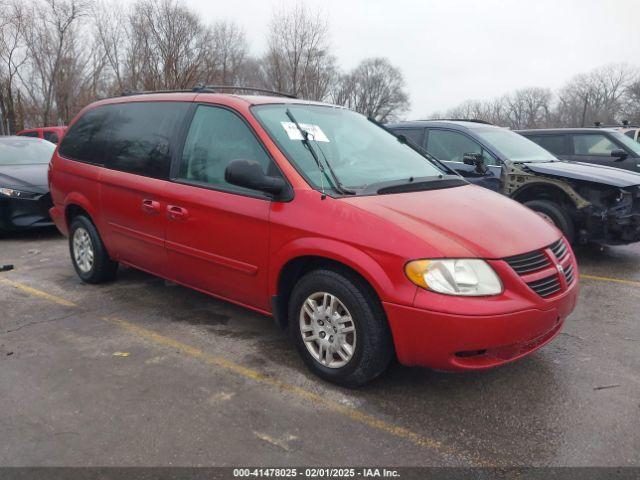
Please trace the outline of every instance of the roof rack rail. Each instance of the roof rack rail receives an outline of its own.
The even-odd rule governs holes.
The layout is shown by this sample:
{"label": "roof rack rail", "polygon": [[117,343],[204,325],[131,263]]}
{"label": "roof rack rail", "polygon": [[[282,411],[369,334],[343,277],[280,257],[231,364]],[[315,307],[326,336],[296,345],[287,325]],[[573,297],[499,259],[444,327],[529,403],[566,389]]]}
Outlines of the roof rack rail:
{"label": "roof rack rail", "polygon": [[638,125],[631,124],[628,120],[623,120],[621,123],[617,124],[602,124],[601,122],[597,121],[594,122],[593,127],[598,128],[616,128],[620,127],[629,128],[639,128],[640,126]]}
{"label": "roof rack rail", "polygon": [[251,92],[268,94],[290,98],[294,99],[298,98],[295,95],[288,93],[267,89],[255,87],[242,86],[238,85],[199,85],[194,88],[193,91],[210,92],[215,92],[221,90],[237,90]]}
{"label": "roof rack rail", "polygon": [[292,94],[262,88],[233,85],[198,85],[190,89],[178,89],[142,91],[128,90],[122,92],[121,96],[143,95],[154,94],[187,93],[217,93],[218,91],[229,90],[237,90],[251,92],[261,93],[285,97],[294,99],[298,98]]}
{"label": "roof rack rail", "polygon": [[435,119],[425,119],[420,121],[440,121],[438,120],[447,121],[460,121],[477,123],[481,124],[494,125],[493,123],[483,120],[479,119],[456,118],[455,118],[439,118]]}
{"label": "roof rack rail", "polygon": [[120,96],[146,95],[151,94],[158,94],[181,93],[192,93],[195,89],[173,89],[169,90],[151,90],[147,91],[127,90],[123,91]]}

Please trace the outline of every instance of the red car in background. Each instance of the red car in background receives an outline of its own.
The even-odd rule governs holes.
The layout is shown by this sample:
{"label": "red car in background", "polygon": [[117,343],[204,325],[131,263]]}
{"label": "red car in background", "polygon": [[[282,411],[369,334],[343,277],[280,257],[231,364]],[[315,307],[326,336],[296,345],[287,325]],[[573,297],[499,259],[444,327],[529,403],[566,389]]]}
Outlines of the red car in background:
{"label": "red car in background", "polygon": [[48,141],[55,144],[58,144],[63,135],[67,128],[66,126],[52,126],[48,127],[41,127],[30,129],[25,129],[20,131],[15,135],[22,136],[40,138]]}
{"label": "red car in background", "polygon": [[120,262],[273,317],[288,330],[304,361],[318,376],[345,385],[361,385],[383,372],[394,355],[404,364],[447,370],[476,370],[500,365],[527,355],[553,339],[576,304],[579,283],[576,259],[561,232],[534,212],[512,200],[467,182],[452,170],[365,117],[342,107],[287,98],[219,94],[204,90],[190,92],[135,95],[98,101],[79,113],[52,158],[49,181],[54,205],[50,214],[60,230],[68,236],[72,264],[83,282],[98,283],[114,279]]}

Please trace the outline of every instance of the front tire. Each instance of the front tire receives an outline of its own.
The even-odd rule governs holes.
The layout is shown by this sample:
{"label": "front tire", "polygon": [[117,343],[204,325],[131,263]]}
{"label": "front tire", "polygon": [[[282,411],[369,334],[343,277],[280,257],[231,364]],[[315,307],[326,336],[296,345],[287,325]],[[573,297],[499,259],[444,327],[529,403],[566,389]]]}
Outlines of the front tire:
{"label": "front tire", "polygon": [[391,336],[383,309],[376,295],[366,283],[352,273],[321,269],[312,271],[303,276],[295,286],[289,301],[289,329],[294,342],[307,366],[317,375],[331,382],[351,387],[359,386],[375,378],[385,371],[393,355]]}
{"label": "front tire", "polygon": [[73,265],[76,272],[83,282],[94,284],[102,283],[113,280],[116,275],[118,264],[110,258],[97,230],[91,221],[84,215],[75,216],[70,225],[69,244],[70,252]]}
{"label": "front tire", "polygon": [[563,206],[551,201],[545,200],[533,200],[525,203],[526,206],[538,213],[544,218],[554,224],[564,235],[570,243],[574,244],[575,234],[575,228],[574,223],[567,209]]}

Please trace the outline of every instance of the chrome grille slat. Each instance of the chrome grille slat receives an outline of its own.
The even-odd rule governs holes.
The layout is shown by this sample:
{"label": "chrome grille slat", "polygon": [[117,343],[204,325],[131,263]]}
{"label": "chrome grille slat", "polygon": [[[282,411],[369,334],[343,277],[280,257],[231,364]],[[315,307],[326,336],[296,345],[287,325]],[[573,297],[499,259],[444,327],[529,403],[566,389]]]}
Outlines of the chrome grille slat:
{"label": "chrome grille slat", "polygon": [[573,282],[574,278],[574,270],[572,265],[570,265],[565,271],[565,276],[567,283],[567,285],[569,285]]}
{"label": "chrome grille slat", "polygon": [[554,276],[548,277],[542,280],[536,282],[532,282],[528,284],[537,289],[542,289],[550,285],[550,284],[554,284],[558,282],[558,281],[555,275]]}
{"label": "chrome grille slat", "polygon": [[560,260],[564,259],[568,253],[567,247],[563,239],[560,239],[549,247],[552,251],[557,259]]}
{"label": "chrome grille slat", "polygon": [[556,293],[561,290],[561,285],[559,280],[556,274],[533,282],[529,282],[528,286],[542,297],[547,297]]}
{"label": "chrome grille slat", "polygon": [[537,251],[505,258],[505,261],[520,275],[540,269],[550,265],[550,261],[544,253],[540,251]]}

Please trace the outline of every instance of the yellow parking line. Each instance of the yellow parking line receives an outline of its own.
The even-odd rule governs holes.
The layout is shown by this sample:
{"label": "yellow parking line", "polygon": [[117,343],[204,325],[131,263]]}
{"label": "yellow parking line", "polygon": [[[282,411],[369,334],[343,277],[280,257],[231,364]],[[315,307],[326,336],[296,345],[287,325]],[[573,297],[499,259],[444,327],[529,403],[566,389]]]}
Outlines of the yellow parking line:
{"label": "yellow parking line", "polygon": [[640,281],[622,279],[611,277],[607,277],[584,274],[580,273],[580,278],[583,279],[601,281],[631,285],[640,287]]}
{"label": "yellow parking line", "polygon": [[400,426],[391,424],[374,416],[351,407],[346,406],[300,387],[283,382],[241,365],[220,356],[209,354],[197,348],[174,339],[115,317],[106,317],[102,319],[116,325],[128,331],[155,343],[174,349],[208,364],[223,368],[248,379],[271,386],[317,404],[329,410],[342,415],[352,420],[411,442],[419,446],[434,450],[442,454],[460,459],[467,463],[478,466],[493,466],[483,460],[467,458],[449,447],[434,439],[424,436]]}
{"label": "yellow parking line", "polygon": [[[453,457],[467,464],[480,467],[491,467],[497,465],[472,456],[467,456],[443,444],[439,441],[412,431],[406,428],[392,424],[355,408],[349,407],[297,386],[286,383],[234,362],[226,358],[208,353],[202,350],[169,337],[164,336],[156,332],[115,317],[104,317],[103,320],[154,343],[180,351],[184,354],[208,364],[222,368],[243,377],[278,389],[314,403],[351,420],[410,442],[418,446],[430,449],[446,456]],[[0,283],[8,285],[27,293],[65,306],[78,307],[76,303],[23,284],[6,279],[0,278]]]}
{"label": "yellow parking line", "polygon": [[78,305],[70,301],[55,295],[53,295],[26,285],[13,281],[4,278],[0,278],[0,284],[4,284],[7,285],[31,295],[43,298],[50,301],[63,306],[72,307],[77,307]]}

